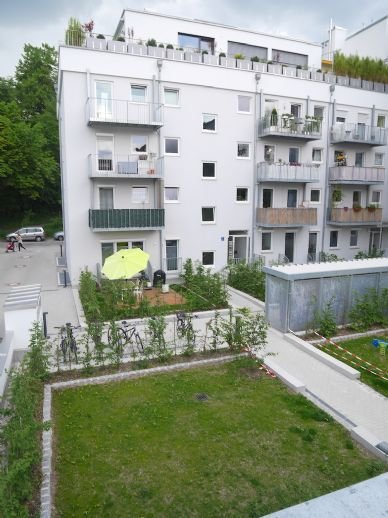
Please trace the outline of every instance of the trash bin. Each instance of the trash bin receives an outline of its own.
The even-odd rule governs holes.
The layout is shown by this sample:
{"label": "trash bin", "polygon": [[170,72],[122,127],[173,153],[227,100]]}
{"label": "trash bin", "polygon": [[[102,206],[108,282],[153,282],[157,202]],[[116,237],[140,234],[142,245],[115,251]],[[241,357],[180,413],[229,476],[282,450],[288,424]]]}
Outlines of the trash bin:
{"label": "trash bin", "polygon": [[153,275],[153,286],[155,287],[166,283],[166,273],[162,270],[156,270]]}

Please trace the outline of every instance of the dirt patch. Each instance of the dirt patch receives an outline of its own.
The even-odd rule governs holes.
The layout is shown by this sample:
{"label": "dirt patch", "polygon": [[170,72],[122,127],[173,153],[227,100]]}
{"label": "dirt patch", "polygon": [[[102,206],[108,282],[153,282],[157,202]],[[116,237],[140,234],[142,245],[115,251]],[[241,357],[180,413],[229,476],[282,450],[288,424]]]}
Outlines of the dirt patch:
{"label": "dirt patch", "polygon": [[247,368],[243,368],[239,369],[240,374],[251,379],[257,379],[261,377],[262,377],[263,373],[260,371],[258,367],[249,367]]}
{"label": "dirt patch", "polygon": [[143,298],[147,298],[152,306],[163,305],[180,305],[186,303],[186,299],[180,294],[170,288],[169,293],[162,293],[159,288],[151,288],[143,291]]}

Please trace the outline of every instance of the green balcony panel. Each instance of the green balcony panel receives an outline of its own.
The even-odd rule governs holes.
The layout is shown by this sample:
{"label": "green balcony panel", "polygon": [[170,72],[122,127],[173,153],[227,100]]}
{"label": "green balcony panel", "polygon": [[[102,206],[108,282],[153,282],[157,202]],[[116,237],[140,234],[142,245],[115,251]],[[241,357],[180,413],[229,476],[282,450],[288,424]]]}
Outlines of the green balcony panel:
{"label": "green balcony panel", "polygon": [[163,228],[165,224],[165,213],[164,209],[89,209],[89,227],[95,231],[135,229],[154,229]]}

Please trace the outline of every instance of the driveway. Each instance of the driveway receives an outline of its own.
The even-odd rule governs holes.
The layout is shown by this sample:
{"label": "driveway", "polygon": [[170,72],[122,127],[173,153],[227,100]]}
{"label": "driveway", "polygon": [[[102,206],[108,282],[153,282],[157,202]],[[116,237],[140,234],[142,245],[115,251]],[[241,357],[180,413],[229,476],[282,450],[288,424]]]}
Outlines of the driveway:
{"label": "driveway", "polygon": [[[47,312],[48,333],[52,334],[56,333],[55,326],[59,326],[68,321],[78,326],[78,321],[73,299],[71,287],[58,286],[58,272],[64,269],[56,267],[56,258],[60,256],[60,244],[64,249],[65,244],[50,239],[43,242],[23,242],[27,250],[5,253],[6,241],[0,241],[0,313],[1,323],[3,319],[3,305],[6,298],[13,286],[40,284],[42,291],[42,311]],[[4,326],[0,325],[0,335]]]}

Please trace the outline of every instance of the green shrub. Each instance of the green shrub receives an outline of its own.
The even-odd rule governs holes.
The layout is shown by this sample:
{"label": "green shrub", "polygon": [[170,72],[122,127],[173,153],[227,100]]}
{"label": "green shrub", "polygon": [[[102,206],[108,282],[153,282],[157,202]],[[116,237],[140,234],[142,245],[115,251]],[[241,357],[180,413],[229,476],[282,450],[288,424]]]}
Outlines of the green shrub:
{"label": "green shrub", "polygon": [[316,325],[318,329],[318,333],[326,338],[330,338],[336,334],[337,326],[334,312],[333,308],[333,304],[334,298],[333,298],[325,304],[322,310],[317,312],[315,317],[316,321]]}
{"label": "green shrub", "polygon": [[233,287],[242,291],[260,300],[265,301],[265,275],[262,269],[262,261],[257,261],[251,264],[241,263],[234,264],[232,263],[227,266],[228,272],[228,284]]}
{"label": "green shrub", "polygon": [[155,47],[157,47],[157,43],[155,39],[151,38],[152,39],[148,39],[146,43],[146,46]]}
{"label": "green shrub", "polygon": [[386,326],[388,323],[388,289],[384,288],[379,292],[374,289],[369,290],[365,293],[361,295],[356,295],[354,304],[349,312],[349,320],[352,328],[358,331],[365,331],[376,325],[381,326]]}

